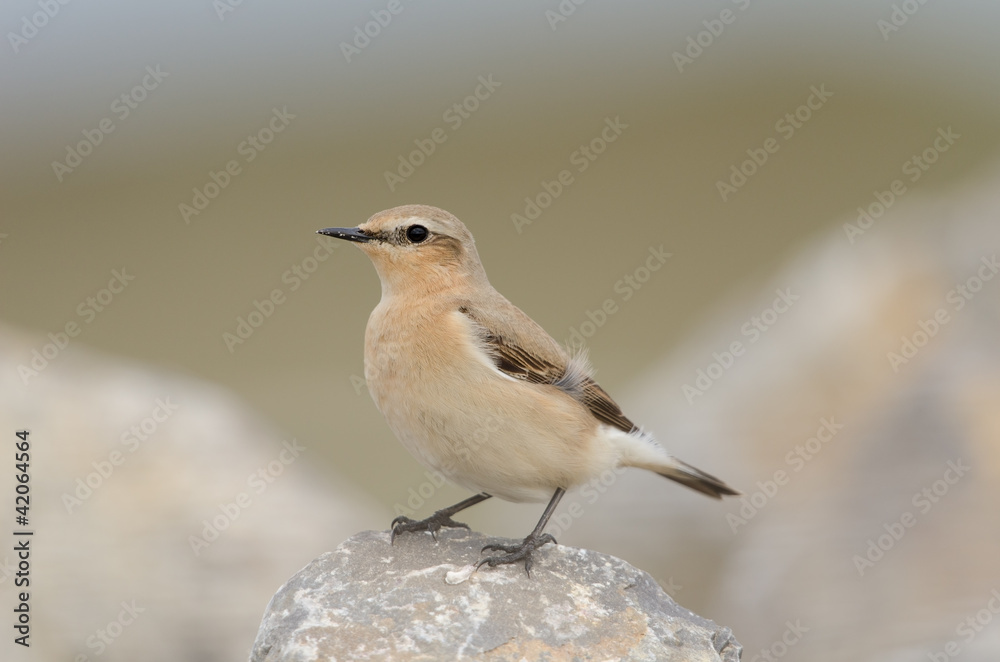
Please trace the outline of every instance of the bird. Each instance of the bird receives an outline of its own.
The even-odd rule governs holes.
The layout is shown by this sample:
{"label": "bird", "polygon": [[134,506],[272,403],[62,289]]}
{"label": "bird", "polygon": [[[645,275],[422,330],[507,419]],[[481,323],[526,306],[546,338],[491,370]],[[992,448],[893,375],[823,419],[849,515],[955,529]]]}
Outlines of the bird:
{"label": "bird", "polygon": [[475,494],[420,521],[400,515],[391,522],[391,543],[403,533],[430,532],[435,538],[441,528],[469,528],[451,518],[457,513],[494,496],[510,502],[549,502],[535,528],[517,545],[489,544],[479,552],[499,552],[475,562],[474,569],[522,562],[530,578],[535,551],[556,539],[543,530],[566,491],[584,484],[611,468],[634,467],[649,470],[713,498],[741,494],[723,481],[670,455],[652,435],[633,423],[596,380],[585,353],[569,351],[490,284],[469,230],[456,216],[428,205],[405,205],[378,212],[356,227],[324,228],[317,233],[353,243],[372,260],[381,282],[381,298],[367,322],[364,347],[365,380],[372,398],[400,442],[422,464]]}

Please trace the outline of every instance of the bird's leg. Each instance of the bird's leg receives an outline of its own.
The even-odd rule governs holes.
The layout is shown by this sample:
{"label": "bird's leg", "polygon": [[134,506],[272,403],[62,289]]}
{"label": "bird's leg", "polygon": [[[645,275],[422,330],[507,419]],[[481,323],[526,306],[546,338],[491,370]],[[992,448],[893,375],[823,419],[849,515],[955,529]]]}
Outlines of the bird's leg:
{"label": "bird's leg", "polygon": [[436,534],[442,527],[461,528],[469,529],[468,525],[452,520],[451,516],[463,510],[492,497],[492,495],[485,493],[480,493],[451,506],[440,510],[424,520],[414,520],[402,515],[395,518],[391,524],[391,543],[393,543],[396,535],[407,532],[429,531],[436,540]]}
{"label": "bird's leg", "polygon": [[550,534],[542,534],[543,530],[566,491],[562,488],[557,489],[533,531],[519,545],[506,545],[492,544],[484,546],[480,552],[484,552],[488,550],[506,552],[502,555],[488,557],[476,563],[476,571],[484,564],[494,567],[498,565],[515,563],[521,560],[525,561],[525,569],[529,577],[532,564],[532,553],[537,549],[550,542],[557,545],[555,538]]}

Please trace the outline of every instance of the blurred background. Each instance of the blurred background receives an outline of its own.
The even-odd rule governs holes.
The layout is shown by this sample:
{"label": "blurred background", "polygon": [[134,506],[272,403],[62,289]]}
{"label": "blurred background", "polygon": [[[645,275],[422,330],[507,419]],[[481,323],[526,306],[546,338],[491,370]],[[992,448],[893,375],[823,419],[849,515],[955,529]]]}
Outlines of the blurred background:
{"label": "blurred background", "polygon": [[[1000,500],[1000,277],[998,5],[973,2],[508,2],[504,3],[191,1],[144,3],[11,0],[0,11],[6,44],[0,47],[0,335],[1,435],[32,431],[32,656],[5,636],[3,659],[244,660],[269,597],[293,572],[360,529],[384,529],[396,513],[426,515],[467,495],[457,488],[436,486],[395,440],[365,391],[362,354],[365,323],[380,294],[377,275],[360,251],[319,241],[316,228],[356,225],[381,209],[413,202],[444,207],[469,225],[493,284],[562,342],[586,344],[601,383],[628,413],[683,458],[744,490],[746,497],[718,503],[636,470],[566,498],[551,528],[561,542],[617,555],[650,572],[679,603],[734,629],[748,659],[993,661],[1000,657]],[[523,537],[542,508],[492,501],[469,511],[465,521],[490,534]],[[15,603],[13,543],[4,543],[0,588],[8,620]],[[12,541],[14,479],[7,468],[0,479],[5,540]]]}

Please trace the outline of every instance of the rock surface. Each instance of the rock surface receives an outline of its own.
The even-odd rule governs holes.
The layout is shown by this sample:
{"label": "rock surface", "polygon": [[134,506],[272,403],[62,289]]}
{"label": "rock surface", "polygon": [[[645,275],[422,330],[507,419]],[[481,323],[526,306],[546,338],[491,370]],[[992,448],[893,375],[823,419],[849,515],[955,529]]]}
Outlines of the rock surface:
{"label": "rock surface", "polygon": [[330,660],[453,660],[464,659],[511,660],[664,660],[680,662],[738,661],[742,649],[729,631],[677,605],[648,574],[617,558],[589,550],[549,545],[539,551],[530,579],[521,566],[486,567],[470,575],[471,563],[480,558],[480,547],[497,539],[462,530],[441,531],[436,542],[427,534],[405,534],[391,547],[388,533],[368,531],[356,535],[306,566],[279,589],[267,608],[251,654],[251,662]]}
{"label": "rock surface", "polygon": [[[319,463],[321,438],[284,439],[293,450],[288,451],[278,430],[232,394],[208,383],[89,349],[75,340],[25,385],[17,370],[50,340],[46,335],[21,332],[0,323],[0,426],[4,433],[4,471],[0,473],[0,490],[5,508],[14,506],[13,432],[26,427],[32,433],[30,522],[38,542],[31,555],[30,595],[32,600],[30,649],[14,644],[11,637],[0,643],[0,661],[68,660],[98,662],[226,662],[246,657],[262,606],[288,576],[312,558],[372,522],[384,520],[389,514]],[[7,528],[0,554],[0,603],[8,611],[23,588],[15,586],[18,558]],[[0,521],[15,526],[6,509]]]}

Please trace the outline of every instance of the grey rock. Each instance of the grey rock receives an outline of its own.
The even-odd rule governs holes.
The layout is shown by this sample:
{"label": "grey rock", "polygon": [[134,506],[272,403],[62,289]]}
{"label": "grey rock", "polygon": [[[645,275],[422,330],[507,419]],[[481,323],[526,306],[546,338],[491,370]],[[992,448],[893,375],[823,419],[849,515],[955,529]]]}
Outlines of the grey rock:
{"label": "grey rock", "polygon": [[441,532],[437,541],[427,534],[405,534],[391,546],[388,532],[366,531],[353,536],[334,550],[318,557],[281,587],[268,605],[251,653],[251,662],[334,660],[445,660],[482,659],[499,661],[542,660],[663,660],[681,662],[738,661],[742,650],[730,631],[677,605],[648,574],[617,558],[589,550],[549,545],[538,551],[530,579],[521,565],[488,568],[469,574],[482,546],[498,540],[461,529]]}
{"label": "grey rock", "polygon": [[[13,432],[28,427],[32,444],[30,523],[35,531],[30,588],[32,603],[30,650],[6,641],[0,643],[0,659],[6,662],[64,660],[98,662],[219,662],[245,658],[263,605],[288,576],[325,549],[388,514],[332,471],[322,471],[320,439],[300,438],[287,453],[278,430],[228,391],[201,381],[95,351],[74,341],[25,385],[17,367],[31,360],[32,351],[51,341],[45,335],[20,332],[0,323],[0,428],[3,432],[4,463],[0,486],[4,506],[14,508]],[[0,604],[11,604],[21,588],[14,586],[18,560],[7,528],[0,554]],[[6,509],[0,520],[13,525]]]}

